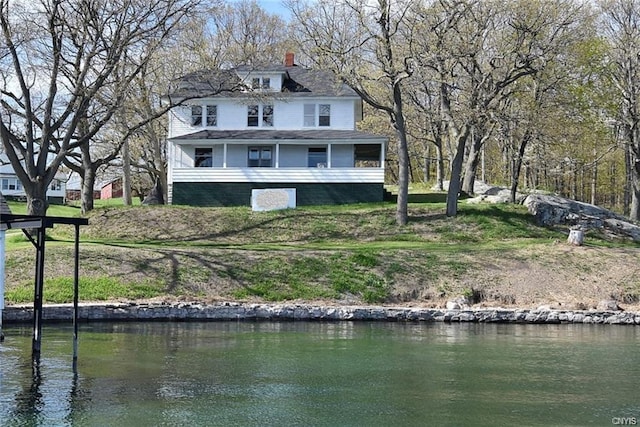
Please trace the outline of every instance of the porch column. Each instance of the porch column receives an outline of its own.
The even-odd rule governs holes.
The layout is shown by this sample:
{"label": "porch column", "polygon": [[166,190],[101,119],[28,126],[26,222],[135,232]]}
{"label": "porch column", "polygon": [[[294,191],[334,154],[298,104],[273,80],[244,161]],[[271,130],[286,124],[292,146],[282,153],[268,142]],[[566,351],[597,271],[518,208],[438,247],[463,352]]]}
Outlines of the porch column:
{"label": "porch column", "polygon": [[223,168],[227,168],[227,148],[228,144],[226,143],[224,143],[223,146]]}
{"label": "porch column", "polygon": [[275,168],[279,168],[279,157],[280,143],[276,143],[275,150]]}
{"label": "porch column", "polygon": [[381,144],[380,164],[380,168],[384,169],[385,165],[385,144],[383,141]]}
{"label": "porch column", "polygon": [[331,168],[332,166],[331,157],[332,159],[331,151],[332,153],[332,145],[333,144],[329,143],[327,145],[327,168]]}

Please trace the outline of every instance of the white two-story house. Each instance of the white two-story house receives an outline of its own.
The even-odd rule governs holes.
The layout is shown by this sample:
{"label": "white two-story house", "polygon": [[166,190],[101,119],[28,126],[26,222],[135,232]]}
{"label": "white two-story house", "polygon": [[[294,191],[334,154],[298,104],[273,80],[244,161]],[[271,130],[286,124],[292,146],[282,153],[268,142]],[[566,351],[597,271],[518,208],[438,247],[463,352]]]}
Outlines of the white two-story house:
{"label": "white two-story house", "polygon": [[383,192],[386,137],[356,131],[356,124],[362,117],[362,100],[352,89],[339,81],[331,73],[306,69],[295,65],[293,55],[288,52],[284,64],[265,67],[246,67],[187,75],[182,80],[181,89],[170,96],[174,99],[188,99],[201,93],[215,93],[211,96],[192,100],[170,111],[168,143],[169,154],[168,175],[168,197],[170,203],[206,206],[249,205],[253,189],[295,189],[297,205],[334,204],[383,201]]}

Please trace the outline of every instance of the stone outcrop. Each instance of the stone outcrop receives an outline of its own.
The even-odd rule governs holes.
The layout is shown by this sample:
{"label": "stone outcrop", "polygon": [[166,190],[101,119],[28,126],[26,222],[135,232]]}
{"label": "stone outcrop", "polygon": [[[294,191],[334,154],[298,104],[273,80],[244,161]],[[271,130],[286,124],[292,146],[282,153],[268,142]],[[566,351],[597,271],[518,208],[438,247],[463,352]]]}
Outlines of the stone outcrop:
{"label": "stone outcrop", "polygon": [[[230,302],[213,304],[195,303],[160,303],[138,304],[133,303],[113,304],[82,304],[79,308],[79,318],[81,322],[98,321],[210,321],[255,320],[348,321],[413,321],[436,322],[543,323],[584,323],[640,325],[640,313],[617,311],[575,311],[553,310],[543,307],[532,310],[521,309],[489,308],[442,309],[434,308],[371,306],[326,306],[299,304],[247,304]],[[43,310],[43,320],[52,322],[59,321],[71,321],[74,311],[69,303],[62,305],[46,305]],[[30,323],[33,315],[32,308],[27,306],[8,306],[3,314],[5,323]]]}
{"label": "stone outcrop", "polygon": [[591,204],[563,198],[558,196],[542,194],[529,194],[523,203],[534,217],[538,225],[545,226],[563,225],[572,228],[579,228],[583,230],[597,229],[610,236],[629,239],[640,242],[640,227],[624,217],[606,209]]}

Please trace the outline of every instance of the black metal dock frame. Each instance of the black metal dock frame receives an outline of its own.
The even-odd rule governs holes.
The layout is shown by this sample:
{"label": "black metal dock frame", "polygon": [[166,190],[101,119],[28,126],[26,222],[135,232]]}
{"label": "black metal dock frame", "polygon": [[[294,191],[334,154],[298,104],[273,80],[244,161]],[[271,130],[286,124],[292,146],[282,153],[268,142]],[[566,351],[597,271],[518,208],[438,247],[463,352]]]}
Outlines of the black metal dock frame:
{"label": "black metal dock frame", "polygon": [[[73,356],[74,364],[77,360],[78,316],[79,270],[79,226],[88,224],[88,218],[73,218],[49,216],[17,215],[3,213],[0,218],[0,228],[5,229],[21,229],[36,249],[36,261],[34,289],[33,333],[32,346],[32,356],[39,359],[41,348],[44,275],[46,229],[51,228],[56,224],[74,225],[75,229],[74,274],[73,321],[74,336],[73,341]],[[33,231],[36,235],[34,240]]]}

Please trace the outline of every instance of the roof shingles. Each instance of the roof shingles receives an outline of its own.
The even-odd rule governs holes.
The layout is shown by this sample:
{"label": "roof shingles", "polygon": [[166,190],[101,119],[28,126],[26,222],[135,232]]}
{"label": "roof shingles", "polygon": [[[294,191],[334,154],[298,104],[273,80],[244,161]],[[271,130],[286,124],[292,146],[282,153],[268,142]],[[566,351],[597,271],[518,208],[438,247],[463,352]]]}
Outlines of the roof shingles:
{"label": "roof shingles", "polygon": [[274,95],[278,93],[294,96],[345,97],[357,97],[356,92],[340,80],[331,72],[319,70],[311,70],[295,65],[291,67],[279,66],[275,69],[269,68],[257,68],[251,69],[244,67],[228,70],[208,70],[191,73],[182,77],[179,82],[179,88],[169,96],[174,98],[209,97],[244,97],[248,96],[247,89],[242,87],[239,73],[244,75],[248,72],[275,71],[282,72],[284,76],[281,92],[274,92]]}

